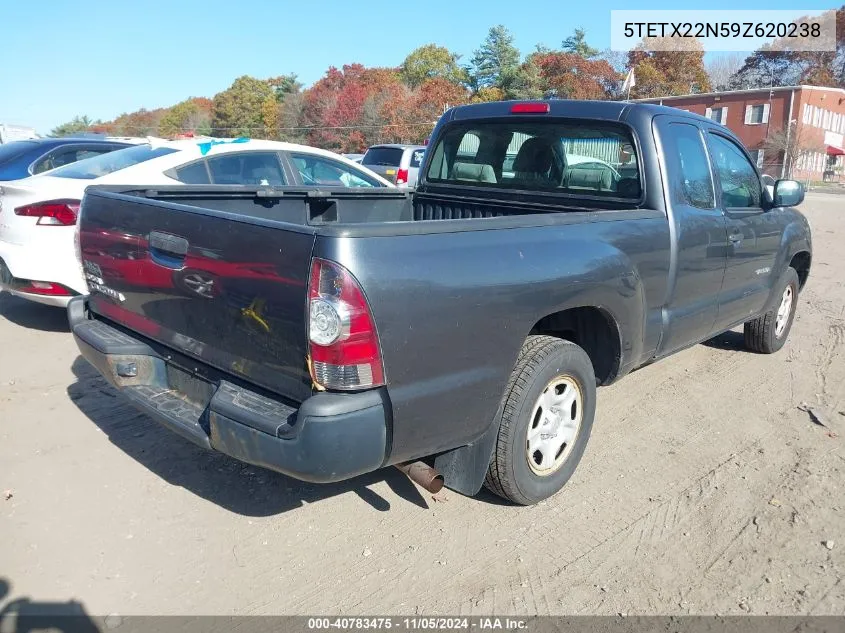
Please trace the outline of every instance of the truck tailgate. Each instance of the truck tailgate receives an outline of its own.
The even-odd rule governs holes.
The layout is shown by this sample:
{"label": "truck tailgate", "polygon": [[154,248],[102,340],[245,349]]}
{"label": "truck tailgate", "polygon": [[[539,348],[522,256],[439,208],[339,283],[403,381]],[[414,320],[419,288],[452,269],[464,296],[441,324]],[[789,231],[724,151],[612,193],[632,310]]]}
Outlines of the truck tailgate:
{"label": "truck tailgate", "polygon": [[[308,226],[178,204],[96,190],[87,192],[80,219],[79,236],[83,264],[91,292],[89,308],[95,314],[218,369],[300,402],[311,394],[307,365],[306,294],[314,231]],[[184,368],[202,376],[202,366]]]}

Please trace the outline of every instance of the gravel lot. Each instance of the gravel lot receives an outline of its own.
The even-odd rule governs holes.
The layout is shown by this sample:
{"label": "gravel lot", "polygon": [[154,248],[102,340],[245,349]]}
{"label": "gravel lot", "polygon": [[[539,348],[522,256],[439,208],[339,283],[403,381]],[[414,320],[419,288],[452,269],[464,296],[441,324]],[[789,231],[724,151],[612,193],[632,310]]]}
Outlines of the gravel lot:
{"label": "gravel lot", "polygon": [[[0,294],[0,493],[0,579],[9,585],[5,602],[80,603],[89,614],[490,614],[679,614],[692,613],[845,614],[845,449],[845,241],[845,204],[839,195],[810,194],[803,208],[813,225],[815,260],[788,345],[774,357],[743,352],[740,335],[732,332],[635,373],[600,393],[597,420],[584,461],[563,493],[533,508],[509,507],[485,492],[472,500],[446,490],[432,497],[391,469],[332,486],[309,485],[204,452],[136,413],[79,357],[61,312]],[[797,407],[809,402],[825,426]]]}

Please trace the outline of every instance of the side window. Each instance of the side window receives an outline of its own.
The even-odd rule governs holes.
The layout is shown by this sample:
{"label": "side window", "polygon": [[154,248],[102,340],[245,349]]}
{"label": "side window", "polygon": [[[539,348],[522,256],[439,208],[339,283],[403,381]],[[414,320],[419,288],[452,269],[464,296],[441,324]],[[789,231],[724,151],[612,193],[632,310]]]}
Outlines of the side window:
{"label": "side window", "polygon": [[410,168],[419,168],[421,164],[424,154],[424,150],[413,150],[411,155]]}
{"label": "side window", "polygon": [[377,187],[381,185],[361,172],[330,159],[306,154],[292,154],[291,159],[294,166],[301,176],[303,184],[307,186],[321,186],[368,187]]}
{"label": "side window", "polygon": [[711,133],[709,137],[714,168],[718,174],[723,206],[727,208],[761,207],[761,190],[760,181],[756,171],[741,149],[733,142],[721,136]]}
{"label": "side window", "polygon": [[175,170],[176,179],[185,184],[211,184],[207,167],[205,161],[198,161]]}
{"label": "side window", "polygon": [[675,156],[669,161],[675,163],[670,171],[670,188],[673,202],[687,205],[701,209],[715,209],[715,200],[712,177],[702,137],[697,127],[689,124],[673,123],[669,125],[668,144],[669,156]]}
{"label": "side window", "polygon": [[240,152],[220,155],[207,160],[213,184],[244,185],[257,185],[280,186],[286,184],[282,170],[276,152]]}

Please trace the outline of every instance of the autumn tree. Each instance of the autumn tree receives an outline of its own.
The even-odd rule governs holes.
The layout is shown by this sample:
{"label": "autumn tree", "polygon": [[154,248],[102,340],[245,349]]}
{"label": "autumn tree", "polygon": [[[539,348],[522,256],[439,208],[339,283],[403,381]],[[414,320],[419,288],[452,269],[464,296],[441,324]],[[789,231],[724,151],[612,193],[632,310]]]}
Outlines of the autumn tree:
{"label": "autumn tree", "polygon": [[[628,67],[635,69],[636,85],[631,92],[631,97],[653,97],[679,95],[701,92],[708,92],[711,88],[709,78],[704,67],[704,48],[697,39],[680,40],[669,38],[645,38],[643,42],[628,53]],[[672,50],[657,50],[669,48]]]}
{"label": "autumn tree", "polygon": [[462,86],[451,82],[443,78],[427,79],[412,96],[408,113],[415,125],[413,132],[413,142],[418,142],[427,137],[433,126],[446,110],[448,108],[467,103],[469,96],[467,90]]}
{"label": "autumn tree", "polygon": [[605,100],[614,96],[620,77],[607,61],[600,59],[588,59],[581,55],[569,52],[534,53],[531,57],[533,63],[538,67],[541,79],[547,96],[571,99],[588,99]]}
{"label": "autumn tree", "polygon": [[159,125],[162,118],[166,113],[166,109],[160,108],[153,110],[148,110],[144,107],[134,112],[122,114],[107,124],[109,129],[110,134],[118,136],[134,136],[138,137],[151,136],[157,136],[159,133]]}
{"label": "autumn tree", "polygon": [[590,59],[596,57],[600,54],[599,50],[588,45],[586,41],[586,31],[581,28],[576,28],[571,36],[567,37],[562,44],[562,49],[564,53],[568,53],[576,55],[585,59]]}
{"label": "autumn tree", "polygon": [[275,100],[275,93],[272,86],[268,82],[244,75],[236,79],[228,89],[214,96],[212,110],[212,127],[215,135],[229,137],[249,136],[257,132],[262,132],[265,128],[263,115],[265,102],[269,99]]}
{"label": "autumn tree", "polygon": [[94,123],[87,115],[79,115],[74,117],[71,121],[62,124],[51,130],[49,136],[56,137],[62,137],[71,136],[85,132],[88,132]]}
{"label": "autumn tree", "polygon": [[164,137],[174,137],[182,133],[188,132],[199,135],[208,135],[211,131],[211,110],[212,104],[210,100],[203,98],[189,98],[168,109],[159,122],[159,134]]}
{"label": "autumn tree", "polygon": [[402,80],[411,88],[416,88],[420,86],[426,81],[431,79],[440,78],[453,83],[460,83],[465,80],[465,72],[459,64],[460,55],[453,53],[446,48],[431,43],[413,50],[405,59],[400,68]]}
{"label": "autumn tree", "polygon": [[502,89],[502,81],[513,81],[514,75],[518,73],[521,54],[514,44],[514,37],[506,27],[501,25],[490,28],[486,38],[479,49],[475,51],[468,70],[471,86],[476,92],[482,88],[497,87]]}

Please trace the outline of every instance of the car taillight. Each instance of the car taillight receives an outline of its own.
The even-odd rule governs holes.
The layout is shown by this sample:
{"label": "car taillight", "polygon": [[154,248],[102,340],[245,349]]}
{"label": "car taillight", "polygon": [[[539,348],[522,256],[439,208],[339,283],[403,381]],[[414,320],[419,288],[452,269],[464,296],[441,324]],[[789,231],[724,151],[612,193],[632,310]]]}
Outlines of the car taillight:
{"label": "car taillight", "polygon": [[18,291],[34,294],[53,296],[70,296],[72,293],[66,288],[60,284],[50,282],[34,281],[30,281],[25,284],[14,289]]}
{"label": "car taillight", "polygon": [[38,219],[36,224],[40,225],[55,226],[71,226],[76,224],[80,204],[80,200],[56,200],[52,201],[42,202],[16,208],[14,211],[17,216],[37,217]]}
{"label": "car taillight", "polygon": [[399,168],[397,172],[396,180],[396,184],[399,185],[403,184],[407,184],[409,174],[408,169],[403,169]]}
{"label": "car taillight", "polygon": [[309,286],[309,317],[308,332],[310,347],[310,368],[312,380],[324,389],[352,390],[384,385],[384,375],[380,348],[372,315],[361,288],[350,272],[338,264],[314,257],[312,264]]}

